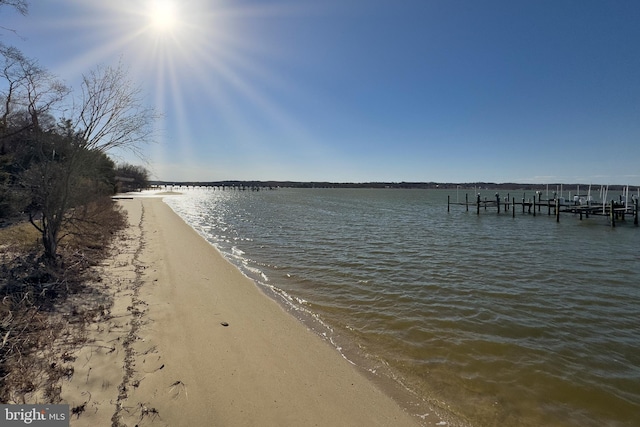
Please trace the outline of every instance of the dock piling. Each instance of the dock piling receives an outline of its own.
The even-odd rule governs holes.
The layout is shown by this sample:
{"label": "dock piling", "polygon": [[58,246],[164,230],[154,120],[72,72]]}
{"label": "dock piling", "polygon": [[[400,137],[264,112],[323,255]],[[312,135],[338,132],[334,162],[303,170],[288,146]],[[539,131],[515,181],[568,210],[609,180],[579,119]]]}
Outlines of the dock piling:
{"label": "dock piling", "polygon": [[[483,197],[481,192],[476,193],[476,215],[480,214],[481,206],[486,211],[492,210],[494,205],[498,215],[512,208],[512,218],[516,217],[516,204],[522,205],[522,214],[532,214],[535,218],[541,211],[542,205],[546,205],[549,217],[553,208],[556,218],[556,222],[560,222],[560,214],[568,213],[582,220],[586,217],[588,219],[593,216],[601,216],[607,219],[611,227],[617,227],[616,221],[621,219],[623,223],[631,222],[629,216],[633,216],[633,225],[638,226],[639,207],[640,201],[640,188],[637,196],[633,195],[629,200],[607,197],[603,194],[605,202],[593,201],[588,194],[586,199],[579,195],[575,196],[569,201],[559,197],[559,193],[554,192],[553,196],[549,195],[547,199],[543,200],[541,191],[536,191],[532,198],[527,199],[525,192],[521,202],[516,202],[515,197],[510,197],[509,192],[506,198],[502,198],[496,191],[494,201],[487,197]],[[464,205],[467,213],[472,202],[469,198],[469,194],[465,193],[465,202],[458,200],[452,203],[451,196],[447,194],[447,212],[451,212],[451,205]]]}
{"label": "dock piling", "polygon": [[614,210],[615,204],[615,202],[612,198],[611,202],[610,211],[610,215],[611,227],[615,227],[615,208]]}

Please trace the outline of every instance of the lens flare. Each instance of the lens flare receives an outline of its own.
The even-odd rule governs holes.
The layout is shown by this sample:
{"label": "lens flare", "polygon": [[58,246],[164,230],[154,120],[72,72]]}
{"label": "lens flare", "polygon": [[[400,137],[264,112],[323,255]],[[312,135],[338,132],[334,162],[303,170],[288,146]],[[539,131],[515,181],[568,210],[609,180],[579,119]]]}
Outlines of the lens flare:
{"label": "lens flare", "polygon": [[[66,0],[74,5],[73,16],[52,22],[48,21],[40,24],[67,34],[84,34],[68,42],[85,44],[91,48],[76,50],[75,55],[58,65],[57,74],[74,76],[81,70],[89,70],[96,64],[123,60],[130,65],[133,77],[149,95],[148,102],[156,107],[164,118],[156,123],[158,144],[149,146],[145,155],[158,166],[158,176],[181,176],[177,163],[198,166],[209,151],[219,150],[222,143],[227,144],[225,163],[220,159],[216,165],[220,168],[235,161],[241,162],[250,157],[260,161],[283,152],[316,152],[317,143],[293,112],[282,103],[283,96],[306,100],[304,89],[279,74],[272,64],[284,60],[283,51],[267,30],[271,21],[317,13],[316,9],[284,3],[265,5],[258,1],[240,5],[222,0],[111,0],[107,2],[88,2],[84,0]],[[276,143],[264,134],[265,126],[281,134]],[[123,161],[135,162],[128,154],[123,153]],[[180,173],[168,173],[170,169]]]}

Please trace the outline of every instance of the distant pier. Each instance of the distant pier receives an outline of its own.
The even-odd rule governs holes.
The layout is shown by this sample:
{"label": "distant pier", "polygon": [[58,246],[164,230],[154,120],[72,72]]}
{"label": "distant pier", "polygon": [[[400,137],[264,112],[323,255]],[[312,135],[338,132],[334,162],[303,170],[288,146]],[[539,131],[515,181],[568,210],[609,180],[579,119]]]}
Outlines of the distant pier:
{"label": "distant pier", "polygon": [[640,195],[640,188],[637,195],[629,195],[629,188],[616,198],[607,199],[607,190],[601,189],[600,194],[602,202],[593,200],[590,188],[587,194],[579,194],[579,186],[577,195],[566,199],[554,192],[545,199],[542,198],[543,191],[536,191],[535,195],[527,197],[526,193],[519,199],[509,193],[503,199],[498,192],[493,198],[483,196],[479,193],[471,197],[466,192],[464,202],[451,202],[451,196],[447,196],[447,211],[449,213],[452,205],[465,206],[466,210],[475,209],[478,216],[483,211],[493,210],[499,214],[503,213],[508,214],[515,218],[517,211],[523,214],[555,216],[556,222],[560,221],[561,214],[572,214],[581,220],[595,216],[605,217],[613,228],[617,222],[633,218],[633,225],[638,226],[638,206]]}
{"label": "distant pier", "polygon": [[180,183],[174,184],[154,184],[149,187],[152,189],[170,191],[176,191],[194,189],[201,189],[215,191],[251,191],[272,190],[277,189],[277,187],[254,184],[246,184],[242,183],[238,184],[202,184]]}

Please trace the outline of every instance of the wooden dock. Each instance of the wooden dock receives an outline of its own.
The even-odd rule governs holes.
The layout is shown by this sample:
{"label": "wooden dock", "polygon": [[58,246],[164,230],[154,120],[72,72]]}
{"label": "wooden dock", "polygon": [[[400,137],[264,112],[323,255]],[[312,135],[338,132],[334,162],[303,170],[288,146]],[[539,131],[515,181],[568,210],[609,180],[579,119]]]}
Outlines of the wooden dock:
{"label": "wooden dock", "polygon": [[594,216],[606,217],[612,227],[616,226],[616,221],[626,221],[627,217],[633,218],[633,224],[638,227],[638,201],[639,197],[635,196],[628,197],[620,196],[617,201],[613,199],[607,202],[592,201],[590,196],[576,196],[570,202],[554,193],[552,198],[542,199],[542,191],[537,191],[535,196],[527,198],[526,194],[518,201],[509,194],[503,199],[497,192],[494,198],[483,197],[478,193],[474,200],[469,200],[469,196],[466,192],[464,202],[452,202],[449,195],[447,199],[447,212],[450,212],[451,205],[465,206],[467,211],[474,208],[477,214],[490,209],[496,210],[498,214],[503,213],[509,213],[515,218],[516,212],[521,210],[522,214],[541,215],[545,213],[549,216],[554,215],[559,223],[561,214],[568,213],[578,216],[580,220]]}

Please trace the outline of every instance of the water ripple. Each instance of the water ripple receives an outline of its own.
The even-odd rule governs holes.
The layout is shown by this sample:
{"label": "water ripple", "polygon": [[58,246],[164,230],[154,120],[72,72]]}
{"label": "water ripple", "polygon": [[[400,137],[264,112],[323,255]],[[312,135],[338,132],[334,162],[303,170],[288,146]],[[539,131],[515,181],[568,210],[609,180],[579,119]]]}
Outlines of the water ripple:
{"label": "water ripple", "polygon": [[253,192],[228,191],[189,192],[184,196],[166,199],[170,206],[250,277],[286,294],[291,302],[327,324],[345,349],[363,354],[361,359],[372,373],[388,367],[396,379],[431,401],[445,401],[459,415],[477,425],[636,426],[640,407],[640,290],[636,284],[640,265],[637,244],[640,232],[632,227],[609,228],[598,219],[582,221],[569,217],[559,224],[545,214],[534,216],[467,212],[462,207],[446,214],[446,192],[432,191],[334,190],[285,190]]}

